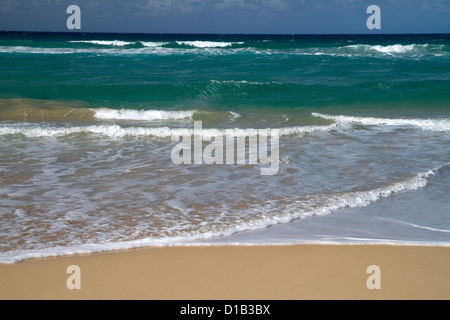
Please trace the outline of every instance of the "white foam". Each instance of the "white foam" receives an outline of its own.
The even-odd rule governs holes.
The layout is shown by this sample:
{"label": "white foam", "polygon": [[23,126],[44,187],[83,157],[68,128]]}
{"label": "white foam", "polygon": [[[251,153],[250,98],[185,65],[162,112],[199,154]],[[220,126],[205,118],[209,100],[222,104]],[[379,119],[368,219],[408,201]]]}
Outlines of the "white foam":
{"label": "white foam", "polygon": [[356,50],[362,49],[366,51],[373,51],[386,54],[400,54],[410,52],[419,49],[427,48],[428,46],[427,44],[423,45],[418,45],[414,44],[408,45],[404,45],[398,44],[385,46],[379,45],[365,45],[360,44],[356,45],[351,45],[344,48],[358,49]]}
{"label": "white foam", "polygon": [[145,42],[147,43],[142,43],[143,48],[127,48],[125,45],[123,46],[116,45],[114,49],[110,48],[107,46],[95,48],[45,48],[35,47],[13,46],[8,46],[0,47],[0,53],[11,53],[34,54],[53,54],[57,55],[66,54],[87,54],[110,55],[116,56],[127,55],[159,55],[163,56],[168,55],[178,54],[182,55],[187,54],[202,54],[211,55],[234,54],[240,49],[232,50],[226,50],[222,47],[205,47],[204,50],[198,51],[202,48],[195,50],[184,48],[172,48],[164,47],[164,43],[157,44]]}
{"label": "white foam", "polygon": [[428,179],[435,175],[435,171],[439,169],[435,169],[427,172],[420,173],[409,179],[392,184],[387,186],[372,190],[363,192],[354,192],[345,194],[344,196],[332,197],[330,201],[333,204],[329,207],[333,210],[349,207],[353,208],[358,207],[363,207],[368,205],[381,199],[404,190],[415,190],[426,187],[428,183]]}
{"label": "white foam", "polygon": [[280,135],[283,136],[301,134],[307,134],[317,132],[329,132],[338,129],[338,125],[336,124],[330,124],[332,125],[322,126],[300,126],[288,127],[280,129]]}
{"label": "white foam", "polygon": [[379,126],[413,126],[421,128],[422,130],[435,131],[450,131],[450,119],[390,119],[386,118],[364,117],[360,117],[337,115],[339,116],[331,115],[327,115],[319,113],[312,113],[312,116],[335,121],[342,124],[349,123],[358,123],[366,125]]}
{"label": "white foam", "polygon": [[[230,48],[236,45],[241,45],[246,42],[197,41],[179,41],[173,42],[179,45],[185,45],[204,50],[194,50],[186,48],[169,48],[164,46],[172,43],[170,42],[146,41],[138,41],[134,42],[118,40],[78,40],[71,43],[85,43],[98,45],[98,48],[48,48],[13,46],[12,47],[4,46],[0,47],[0,53],[55,54],[80,54],[87,53],[111,55],[130,55],[151,54],[160,55],[183,54],[202,54],[213,55],[234,54],[242,52],[250,52],[254,54],[270,54],[318,56],[325,56],[348,57],[371,55],[393,57],[414,57],[426,55],[439,56],[447,55],[443,49],[445,45],[421,44],[415,44],[405,45],[397,44],[388,46],[359,44],[341,47],[325,48],[316,48],[288,50],[281,49],[277,50],[270,49],[262,50],[247,47],[245,48]],[[127,48],[127,46],[141,43],[144,48]],[[115,46],[115,50],[110,49]]]}
{"label": "white foam", "polygon": [[257,221],[252,221],[241,225],[219,235],[215,234],[214,237],[229,235],[240,232],[265,228],[275,225],[289,223],[295,220],[313,216],[331,214],[336,211],[346,208],[352,208],[365,207],[384,198],[403,191],[415,190],[426,187],[429,179],[435,175],[442,167],[450,165],[450,162],[442,166],[426,172],[419,173],[411,178],[405,180],[372,190],[356,192],[351,192],[334,195],[320,195],[309,201],[306,210],[303,202],[300,201],[286,208],[285,213],[271,218],[263,218]]}
{"label": "white foam", "polygon": [[168,44],[168,42],[150,42],[146,41],[134,42],[130,42],[118,40],[109,41],[103,40],[88,40],[84,41],[69,41],[72,43],[83,43],[100,45],[109,46],[116,46],[121,47],[140,43],[145,47],[160,47]]}
{"label": "white foam", "polygon": [[[22,135],[30,138],[53,137],[60,137],[75,134],[95,134],[113,138],[136,137],[146,137],[169,138],[173,136],[194,136],[194,128],[146,127],[122,127],[118,125],[96,125],[68,127],[43,127],[35,125],[24,125],[20,126],[14,125],[2,125],[0,128],[0,136],[13,135]],[[224,129],[206,128],[202,130],[203,137],[215,137],[224,136],[231,134],[236,137],[246,137],[254,135],[270,135],[279,134],[280,136],[311,133],[318,132],[325,132],[337,129],[336,124],[325,126],[302,126],[277,129],[272,128],[266,129]]]}
{"label": "white foam", "polygon": [[[340,116],[332,116],[314,113],[313,116],[335,121],[335,123],[328,125],[294,126],[293,127],[258,129],[249,128],[245,129],[236,128],[232,129],[204,128],[202,132],[204,137],[216,137],[231,134],[237,137],[256,135],[275,134],[282,136],[328,132],[347,127],[351,122],[369,125],[415,126],[424,130],[441,131],[450,131],[450,123],[449,119],[437,120],[403,119],[386,119]],[[195,133],[193,128],[147,127],[124,127],[117,125],[97,125],[66,127],[44,126],[25,124],[5,124],[0,126],[0,136],[21,134],[27,137],[55,137],[76,134],[97,134],[112,138],[135,137],[150,136],[162,138],[169,138],[173,136],[191,136]],[[145,111],[129,110],[94,109],[96,118],[104,120],[156,121],[161,120],[176,120],[191,119],[196,111],[165,111],[149,110]],[[231,113],[232,120],[238,119],[239,115]]]}
{"label": "white foam", "polygon": [[29,126],[4,126],[0,127],[0,136],[5,135],[22,135],[29,138],[54,137],[60,137],[75,134],[95,134],[113,138],[136,137],[152,136],[156,137],[165,138],[171,137],[173,134],[181,136],[190,135],[194,134],[192,129],[173,129],[166,127],[155,128],[133,127],[124,128],[118,125],[92,125],[90,126],[81,126],[62,128],[64,127],[50,127],[46,128]]}
{"label": "white foam", "polygon": [[199,48],[221,48],[230,47],[234,45],[235,44],[242,44],[245,42],[223,42],[203,41],[177,41],[175,42],[179,45],[184,45],[191,46]]}
{"label": "white foam", "polygon": [[141,42],[141,44],[145,47],[159,47],[169,44],[168,42]]}
{"label": "white foam", "polygon": [[283,83],[277,82],[258,82],[242,80],[241,81],[231,80],[226,80],[222,81],[216,80],[210,80],[211,85],[212,84],[223,85],[234,85],[239,87],[242,85],[253,85],[257,86],[262,85],[266,85],[281,84]]}
{"label": "white foam", "polygon": [[118,47],[125,46],[135,44],[135,42],[129,42],[118,40],[107,41],[105,40],[85,40],[83,41],[69,41],[72,43],[83,43],[100,45],[111,46],[120,46]]}
{"label": "white foam", "polygon": [[[116,56],[125,55],[146,55],[150,54],[161,55],[170,55],[176,53],[182,54],[187,53],[180,49],[166,48],[158,46],[146,46],[143,48],[136,48],[128,49],[123,47],[117,46],[117,48],[113,50],[110,48],[45,48],[34,47],[14,46],[9,46],[7,47],[0,47],[0,53],[11,53],[34,54],[62,55],[63,54],[91,54],[112,55]],[[213,54],[215,52],[209,52],[209,54]]]}
{"label": "white foam", "polygon": [[238,113],[234,112],[230,112],[230,122],[234,122],[238,119],[242,117],[242,115]]}
{"label": "white foam", "polygon": [[204,247],[243,246],[247,247],[258,246],[270,246],[301,245],[342,245],[343,243],[347,245],[379,245],[402,246],[435,247],[450,247],[449,243],[435,242],[403,241],[376,239],[358,238],[345,238],[334,240],[324,240],[320,241],[316,240],[304,240],[287,241],[269,245],[256,242],[240,243],[216,242],[196,242],[194,241],[210,240],[213,238],[197,238],[187,239],[182,237],[170,239],[145,239],[141,240],[111,243],[93,244],[86,244],[72,247],[68,246],[35,250],[16,250],[0,254],[0,264],[13,264],[32,259],[37,259],[77,255],[98,253],[103,252],[134,249],[138,248],[179,247]]}
{"label": "white foam", "polygon": [[196,111],[172,111],[150,110],[129,110],[121,109],[123,110],[105,109],[91,109],[94,113],[95,118],[99,119],[108,120],[123,120],[146,121],[169,120],[175,120],[192,119],[192,118]]}
{"label": "white foam", "polygon": [[84,52],[84,50],[77,49],[71,48],[38,48],[34,47],[16,46],[8,46],[6,47],[0,47],[0,53],[15,53],[38,54],[70,54]]}
{"label": "white foam", "polygon": [[417,47],[414,45],[396,45],[386,46],[376,45],[378,46],[373,46],[373,50],[375,50],[379,52],[390,54],[391,53],[405,53],[411,51],[412,51]]}
{"label": "white foam", "polygon": [[[13,46],[7,47],[0,47],[0,53],[11,53],[34,54],[59,55],[72,54],[93,54],[112,55],[135,54],[147,54],[151,53],[160,54],[171,54],[170,49],[160,48],[148,48],[128,49],[119,47],[115,50],[104,48],[43,48],[35,47]],[[160,49],[166,49],[164,51]],[[150,51],[146,51],[146,49]]]}

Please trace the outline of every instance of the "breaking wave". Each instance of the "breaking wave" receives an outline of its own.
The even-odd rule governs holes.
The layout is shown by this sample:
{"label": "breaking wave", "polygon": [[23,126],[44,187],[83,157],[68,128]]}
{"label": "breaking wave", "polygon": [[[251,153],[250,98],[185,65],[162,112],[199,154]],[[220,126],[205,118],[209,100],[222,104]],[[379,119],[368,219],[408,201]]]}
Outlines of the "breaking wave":
{"label": "breaking wave", "polygon": [[[117,124],[111,125],[97,125],[64,127],[55,127],[51,126],[47,127],[31,124],[24,125],[4,125],[0,126],[0,136],[8,136],[21,135],[29,138],[60,137],[76,134],[92,134],[99,135],[111,138],[138,137],[146,137],[169,138],[173,136],[192,136],[198,133],[194,129],[190,128],[150,127],[123,127]],[[201,133],[203,137],[217,137],[231,135],[238,137],[246,137],[260,135],[279,135],[281,136],[319,132],[325,132],[337,129],[337,124],[323,126],[300,126],[277,129],[273,128],[265,129],[215,129],[213,128],[203,129]]]}
{"label": "breaking wave", "polygon": [[197,111],[172,111],[150,110],[129,110],[121,109],[123,110],[107,109],[93,109],[94,117],[98,119],[109,120],[129,120],[146,121],[169,120],[176,120],[191,119]]}
{"label": "breaking wave", "polygon": [[435,131],[450,131],[450,119],[447,118],[443,119],[391,119],[385,118],[365,117],[361,117],[338,115],[327,115],[319,113],[312,113],[312,116],[334,121],[337,123],[357,123],[365,125],[380,126],[412,126],[421,128],[422,130]]}

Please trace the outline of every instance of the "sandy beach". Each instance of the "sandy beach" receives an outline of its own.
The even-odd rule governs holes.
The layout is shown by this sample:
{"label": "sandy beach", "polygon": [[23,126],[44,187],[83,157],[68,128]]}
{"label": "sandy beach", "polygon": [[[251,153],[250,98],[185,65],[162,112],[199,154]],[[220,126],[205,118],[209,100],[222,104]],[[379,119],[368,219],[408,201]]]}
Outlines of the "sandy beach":
{"label": "sandy beach", "polygon": [[[369,299],[450,299],[450,247],[370,246],[302,245],[297,246],[237,247],[184,247],[140,249],[116,252],[32,260],[12,265],[0,265],[0,299],[112,299],[215,300],[219,299],[230,300]],[[66,284],[68,277],[67,268],[72,265],[80,266],[81,290],[69,290]],[[367,268],[372,265],[379,266],[381,290],[368,290],[366,281],[371,275],[367,273]]]}

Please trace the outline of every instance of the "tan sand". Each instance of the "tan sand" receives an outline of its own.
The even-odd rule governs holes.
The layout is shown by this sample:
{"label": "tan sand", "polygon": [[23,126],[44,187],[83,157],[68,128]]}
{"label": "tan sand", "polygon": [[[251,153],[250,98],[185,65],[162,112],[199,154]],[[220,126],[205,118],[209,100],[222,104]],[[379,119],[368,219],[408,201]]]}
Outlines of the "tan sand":
{"label": "tan sand", "polygon": [[[0,265],[0,299],[145,299],[232,300],[253,299],[257,300],[344,299],[450,299],[450,248],[437,247],[301,245],[297,246],[247,247],[187,247],[142,249],[80,256],[32,260],[13,265]],[[66,281],[69,276],[66,272],[69,265],[78,265],[81,270],[81,290],[67,290]],[[366,283],[369,276],[366,269],[372,265],[380,266],[381,273],[381,290],[368,290]]]}

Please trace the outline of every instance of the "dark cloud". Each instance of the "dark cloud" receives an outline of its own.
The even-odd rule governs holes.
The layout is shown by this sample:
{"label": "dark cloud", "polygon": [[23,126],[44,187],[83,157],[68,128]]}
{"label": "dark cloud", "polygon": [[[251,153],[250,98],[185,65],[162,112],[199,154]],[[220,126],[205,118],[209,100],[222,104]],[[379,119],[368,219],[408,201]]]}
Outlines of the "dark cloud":
{"label": "dark cloud", "polygon": [[444,0],[233,0],[49,0],[0,0],[0,30],[41,31],[66,31],[65,24],[67,17],[65,10],[68,6],[74,4],[81,7],[83,20],[82,31],[89,32],[139,32],[236,33],[359,33],[370,32],[364,24],[367,18],[366,9],[369,5],[375,4],[381,6],[383,21],[382,32],[388,33],[407,32],[450,32],[450,0]]}

